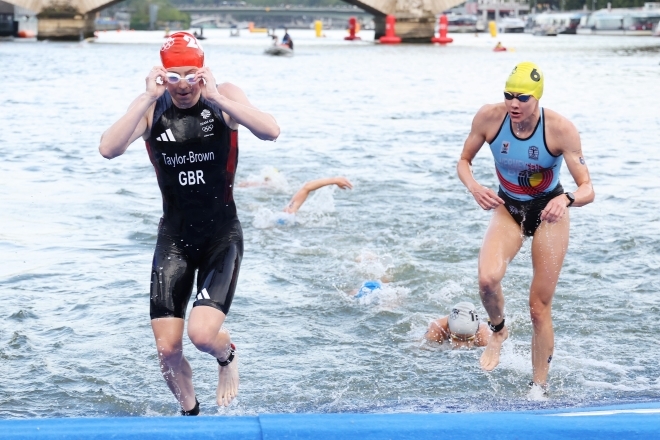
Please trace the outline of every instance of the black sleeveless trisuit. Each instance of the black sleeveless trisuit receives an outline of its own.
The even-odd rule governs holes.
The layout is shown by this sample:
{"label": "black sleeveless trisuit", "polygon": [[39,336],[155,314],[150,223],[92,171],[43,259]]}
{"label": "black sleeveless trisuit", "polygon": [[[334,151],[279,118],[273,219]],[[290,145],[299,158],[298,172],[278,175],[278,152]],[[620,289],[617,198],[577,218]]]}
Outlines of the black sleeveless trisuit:
{"label": "black sleeveless trisuit", "polygon": [[156,102],[150,136],[146,143],[150,159],[155,169],[163,201],[163,213],[158,230],[158,237],[153,259],[150,294],[150,319],[165,317],[184,318],[197,269],[197,295],[193,306],[209,306],[228,313],[234,294],[243,253],[243,236],[233,197],[233,188],[238,156],[238,133],[227,126],[219,107],[202,98],[192,108],[180,109],[174,105],[170,94],[166,91]]}

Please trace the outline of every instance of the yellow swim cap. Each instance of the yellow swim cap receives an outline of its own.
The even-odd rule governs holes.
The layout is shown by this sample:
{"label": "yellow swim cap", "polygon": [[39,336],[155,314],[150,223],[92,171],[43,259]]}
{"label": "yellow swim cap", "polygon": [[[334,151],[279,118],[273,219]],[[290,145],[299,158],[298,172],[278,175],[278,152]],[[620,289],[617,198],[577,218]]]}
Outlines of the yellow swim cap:
{"label": "yellow swim cap", "polygon": [[538,100],[543,96],[544,80],[543,73],[537,65],[531,62],[522,62],[515,67],[506,81],[505,90],[506,91],[514,93],[529,94],[533,96]]}

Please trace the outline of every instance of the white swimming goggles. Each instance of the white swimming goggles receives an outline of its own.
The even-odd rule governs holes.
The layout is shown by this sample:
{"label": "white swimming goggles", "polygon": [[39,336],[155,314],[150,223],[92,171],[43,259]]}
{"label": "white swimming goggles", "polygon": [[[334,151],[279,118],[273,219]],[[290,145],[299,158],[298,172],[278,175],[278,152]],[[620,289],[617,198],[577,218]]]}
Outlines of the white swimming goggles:
{"label": "white swimming goggles", "polygon": [[193,85],[197,83],[195,76],[196,74],[192,73],[188,74],[183,77],[178,74],[174,72],[167,72],[165,76],[166,80],[171,84],[178,84],[180,80],[185,80],[188,84]]}

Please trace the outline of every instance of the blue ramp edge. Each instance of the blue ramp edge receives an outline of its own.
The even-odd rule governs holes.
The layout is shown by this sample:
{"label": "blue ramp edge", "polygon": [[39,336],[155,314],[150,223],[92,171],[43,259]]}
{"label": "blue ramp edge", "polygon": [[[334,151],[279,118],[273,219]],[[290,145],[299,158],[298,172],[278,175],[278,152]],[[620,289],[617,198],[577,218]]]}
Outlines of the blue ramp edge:
{"label": "blue ramp edge", "polygon": [[419,414],[400,413],[384,414],[271,414],[249,417],[157,417],[0,420],[0,439],[84,439],[95,440],[118,439],[147,440],[188,439],[276,440],[284,439],[361,440],[384,439],[401,440],[472,439],[487,440],[540,438],[547,439],[645,439],[660,438],[660,402],[643,404],[558,410],[507,412]]}

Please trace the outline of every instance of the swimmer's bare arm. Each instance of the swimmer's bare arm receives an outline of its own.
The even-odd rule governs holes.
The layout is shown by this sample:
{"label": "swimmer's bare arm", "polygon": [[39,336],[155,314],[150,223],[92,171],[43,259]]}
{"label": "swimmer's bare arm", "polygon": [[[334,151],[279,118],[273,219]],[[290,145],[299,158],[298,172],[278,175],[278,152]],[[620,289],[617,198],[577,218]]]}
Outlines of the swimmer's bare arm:
{"label": "swimmer's bare arm", "polygon": [[[546,135],[548,147],[553,154],[563,154],[568,169],[578,187],[573,193],[575,197],[575,201],[572,206],[576,207],[583,206],[592,202],[595,196],[588,169],[582,151],[579,133],[574,125],[567,119],[553,111],[545,109],[546,123]],[[542,212],[541,219],[552,223],[557,221],[565,215],[570,200],[563,194],[552,199]]]}
{"label": "swimmer's bare arm", "polygon": [[211,71],[208,67],[202,67],[196,73],[196,78],[199,82],[202,78],[206,84],[201,86],[201,93],[204,98],[216,103],[227,116],[226,121],[229,126],[233,129],[237,129],[238,124],[242,125],[248,129],[258,138],[262,140],[276,140],[280,133],[280,129],[274,117],[267,113],[261,111],[252,105],[243,91],[238,87],[230,83],[224,83],[217,86],[213,75]]}
{"label": "swimmer's bare arm", "polygon": [[449,339],[450,335],[448,324],[448,316],[445,316],[430,323],[427,331],[424,337],[427,340],[441,343]]}
{"label": "swimmer's bare arm", "polygon": [[504,116],[502,109],[503,104],[495,104],[493,105],[485,105],[478,111],[473,120],[470,132],[465,142],[464,147],[457,165],[457,172],[459,178],[473,196],[478,204],[485,210],[493,209],[505,202],[492,190],[481,185],[474,179],[471,168],[472,161],[483,145],[490,137],[494,136],[501,123]]}
{"label": "swimmer's bare arm", "polygon": [[293,213],[297,212],[306,200],[310,193],[322,187],[334,184],[343,189],[352,189],[352,183],[344,177],[338,176],[339,177],[324,178],[306,182],[292,198],[284,209],[284,212],[289,213]]}
{"label": "swimmer's bare arm", "polygon": [[163,84],[159,84],[155,81],[158,76],[165,77],[166,72],[161,66],[155,66],[146,78],[146,91],[140,95],[133,101],[124,115],[107,130],[102,135],[99,147],[99,151],[102,156],[109,159],[122,155],[126,150],[135,140],[141,136],[145,137],[148,133],[149,123],[148,117],[157,99],[165,92],[166,88]]}

